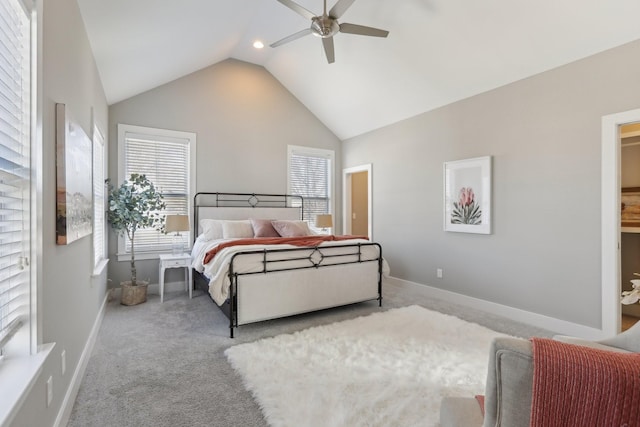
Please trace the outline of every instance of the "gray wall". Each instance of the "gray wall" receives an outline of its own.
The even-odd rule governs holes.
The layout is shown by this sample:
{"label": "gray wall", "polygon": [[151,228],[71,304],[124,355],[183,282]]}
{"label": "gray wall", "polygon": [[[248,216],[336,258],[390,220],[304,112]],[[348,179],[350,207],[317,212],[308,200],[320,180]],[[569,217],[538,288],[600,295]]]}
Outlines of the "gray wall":
{"label": "gray wall", "polygon": [[[393,276],[403,279],[584,325],[599,328],[601,321],[600,168],[601,116],[638,108],[640,99],[640,42],[635,42],[447,106],[346,141],[343,150],[343,166],[350,167],[367,163],[373,163],[374,236],[383,244]],[[443,162],[486,155],[493,155],[493,233],[488,235],[443,232]],[[436,268],[444,268],[444,278],[436,279]]]}
{"label": "gray wall", "polygon": [[[267,71],[262,67],[230,59],[111,106],[109,110],[110,150],[110,177],[117,181],[117,124],[121,123],[197,133],[197,191],[283,193],[287,191],[287,145],[297,145],[336,150],[336,170],[341,171],[341,149],[339,139],[331,132]],[[158,283],[158,260],[147,261],[136,261],[138,277]],[[116,286],[130,275],[127,262],[110,262],[109,277],[112,281],[111,286]],[[182,272],[175,270],[167,272],[166,281],[181,280]],[[113,236],[110,241],[110,259],[116,260],[117,239]],[[337,193],[336,213],[341,211],[341,193]],[[336,191],[342,190],[340,178],[336,184]]]}
{"label": "gray wall", "polygon": [[[105,134],[108,121],[107,104],[80,13],[75,0],[44,0],[41,4],[44,31],[41,35],[43,54],[41,65],[44,73],[44,79],[40,88],[43,94],[43,164],[35,167],[41,168],[43,176],[43,196],[41,225],[42,241],[42,254],[38,268],[38,311],[40,343],[57,342],[55,347],[14,422],[15,426],[52,426],[59,411],[82,352],[106,295],[106,271],[102,276],[93,278],[92,237],[85,237],[67,246],[56,246],[55,241],[56,190],[55,147],[55,103],[64,103],[88,135],[92,135],[92,109]],[[53,379],[53,400],[50,408],[46,407],[45,382],[50,375]],[[66,350],[66,374],[61,373],[61,353]]]}

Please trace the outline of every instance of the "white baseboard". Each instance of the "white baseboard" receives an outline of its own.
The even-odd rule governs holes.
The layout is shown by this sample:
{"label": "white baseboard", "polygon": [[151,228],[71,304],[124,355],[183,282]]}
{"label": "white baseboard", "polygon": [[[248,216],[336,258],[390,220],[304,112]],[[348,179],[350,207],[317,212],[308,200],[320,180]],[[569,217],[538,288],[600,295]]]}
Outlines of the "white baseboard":
{"label": "white baseboard", "polygon": [[89,336],[85,345],[74,373],[55,421],[54,427],[63,427],[67,425],[70,418],[71,412],[89,361],[104,315],[107,303],[110,299],[110,292],[107,291],[101,307],[95,320]]}
{"label": "white baseboard", "polygon": [[477,309],[508,318],[520,322],[548,330],[558,334],[574,336],[586,339],[595,340],[607,338],[602,330],[551,317],[528,311],[480,299],[418,283],[405,280],[394,277],[389,277],[388,280],[395,281],[396,283],[419,287],[423,290],[427,292],[429,296],[445,301]]}

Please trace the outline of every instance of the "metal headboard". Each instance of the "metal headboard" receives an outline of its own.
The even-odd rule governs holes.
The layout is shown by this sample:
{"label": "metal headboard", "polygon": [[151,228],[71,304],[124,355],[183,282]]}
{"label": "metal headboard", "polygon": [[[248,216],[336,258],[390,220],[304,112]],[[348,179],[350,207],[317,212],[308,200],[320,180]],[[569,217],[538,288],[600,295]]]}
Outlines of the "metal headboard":
{"label": "metal headboard", "polygon": [[[199,192],[194,196],[193,223],[194,230],[198,230],[200,208],[218,207],[225,208],[299,208],[300,212],[300,219],[303,219],[303,197],[298,195],[278,194],[248,193],[205,192]],[[197,231],[193,233],[194,242],[197,237]]]}

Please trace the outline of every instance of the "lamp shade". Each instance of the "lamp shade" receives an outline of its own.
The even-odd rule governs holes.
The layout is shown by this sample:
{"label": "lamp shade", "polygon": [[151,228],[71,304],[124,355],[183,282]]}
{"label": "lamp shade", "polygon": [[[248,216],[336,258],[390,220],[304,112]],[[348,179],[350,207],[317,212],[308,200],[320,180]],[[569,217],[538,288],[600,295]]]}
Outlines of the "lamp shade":
{"label": "lamp shade", "polygon": [[167,233],[172,232],[176,232],[187,231],[190,229],[189,224],[189,217],[186,215],[166,215],[165,230]]}
{"label": "lamp shade", "polygon": [[321,214],[316,216],[315,225],[319,228],[330,228],[333,226],[332,215],[330,214]]}

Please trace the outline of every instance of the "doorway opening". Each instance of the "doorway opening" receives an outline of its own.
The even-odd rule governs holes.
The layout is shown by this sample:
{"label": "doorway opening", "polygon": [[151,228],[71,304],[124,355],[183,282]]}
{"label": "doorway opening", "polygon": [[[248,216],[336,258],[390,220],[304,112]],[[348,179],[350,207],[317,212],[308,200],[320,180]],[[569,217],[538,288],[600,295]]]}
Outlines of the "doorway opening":
{"label": "doorway opening", "polygon": [[622,181],[621,176],[622,126],[640,122],[640,109],[610,115],[602,117],[602,176],[601,211],[601,245],[602,269],[601,286],[602,308],[601,330],[603,337],[615,335],[621,331],[621,307],[620,300],[622,275],[621,268],[621,195]]}
{"label": "doorway opening", "polygon": [[369,239],[373,239],[372,201],[372,164],[366,164],[364,165],[343,169],[343,230],[344,234],[366,235]]}
{"label": "doorway opening", "polygon": [[[640,122],[620,126],[620,142],[621,150],[620,165],[621,187],[621,244],[620,248],[621,268],[621,291],[632,291],[632,283],[640,283],[634,280],[640,280],[640,166]],[[640,320],[640,304],[635,303],[621,306],[622,316],[621,330],[624,331],[628,329]]]}

